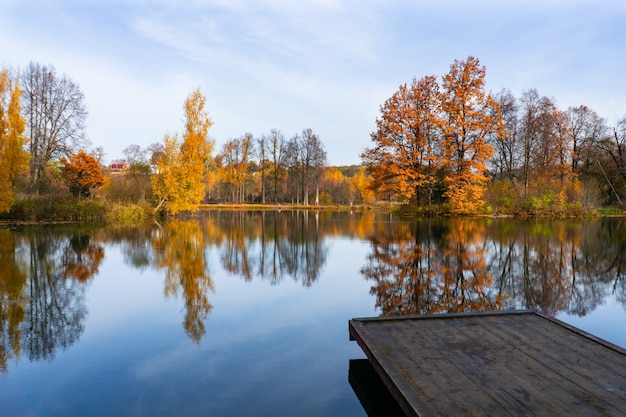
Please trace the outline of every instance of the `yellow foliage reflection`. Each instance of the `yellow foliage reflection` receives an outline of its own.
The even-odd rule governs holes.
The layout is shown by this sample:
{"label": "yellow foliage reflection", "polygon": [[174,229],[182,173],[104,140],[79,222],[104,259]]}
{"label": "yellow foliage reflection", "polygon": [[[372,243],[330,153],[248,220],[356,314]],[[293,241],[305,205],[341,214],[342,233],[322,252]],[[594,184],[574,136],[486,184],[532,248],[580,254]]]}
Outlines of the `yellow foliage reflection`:
{"label": "yellow foliage reflection", "polygon": [[21,334],[19,326],[25,319],[26,300],[23,293],[27,278],[20,267],[15,251],[16,246],[15,237],[9,231],[0,229],[0,373],[5,373],[8,368],[8,361],[12,359],[18,360],[21,353]]}
{"label": "yellow foliage reflection", "polygon": [[164,292],[166,297],[175,296],[181,291],[184,299],[186,312],[183,325],[187,334],[192,340],[199,342],[205,333],[204,322],[212,308],[208,298],[208,291],[214,291],[213,279],[209,276],[205,253],[205,237],[197,221],[186,221],[172,220],[162,228],[152,242],[155,253],[157,269],[166,268],[165,287]]}

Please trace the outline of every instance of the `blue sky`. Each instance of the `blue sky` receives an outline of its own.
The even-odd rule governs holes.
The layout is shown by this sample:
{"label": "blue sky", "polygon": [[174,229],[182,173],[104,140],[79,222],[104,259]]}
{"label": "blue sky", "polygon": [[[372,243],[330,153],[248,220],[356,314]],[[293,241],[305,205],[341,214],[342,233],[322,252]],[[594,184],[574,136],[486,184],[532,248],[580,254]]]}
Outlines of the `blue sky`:
{"label": "blue sky", "polygon": [[369,145],[381,104],[403,84],[425,75],[445,75],[453,61],[475,55],[487,69],[487,89],[496,92],[506,87],[518,96],[525,90],[535,87],[540,94],[554,98],[560,108],[585,104],[613,124],[626,113],[626,3],[622,0],[525,0],[495,1],[447,0],[129,0],[0,0],[0,66],[23,67],[31,61],[52,65],[78,83],[85,94],[89,112],[87,134],[93,145],[105,148],[105,161],[123,157],[122,150],[132,143],[143,147],[162,140],[164,134],[182,131],[184,99],[197,86],[207,96],[207,108],[214,123],[210,131],[218,152],[225,141],[251,131],[256,137],[278,128],[288,138],[308,127],[318,134],[326,148],[330,165],[360,164],[359,154]]}

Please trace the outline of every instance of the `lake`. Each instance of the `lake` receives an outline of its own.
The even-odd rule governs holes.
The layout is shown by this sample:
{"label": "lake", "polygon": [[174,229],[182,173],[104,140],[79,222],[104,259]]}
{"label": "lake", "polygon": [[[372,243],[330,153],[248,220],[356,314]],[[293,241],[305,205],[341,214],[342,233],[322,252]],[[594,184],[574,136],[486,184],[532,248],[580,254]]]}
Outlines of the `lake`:
{"label": "lake", "polygon": [[257,211],[219,211],[215,210],[150,226],[132,228],[59,226],[0,231],[0,415],[13,416],[367,416],[348,380],[350,359],[365,358],[359,347],[348,339],[348,320],[354,317],[425,314],[478,311],[537,309],[615,344],[626,348],[626,218],[607,218],[588,220],[440,219],[407,220],[388,213],[369,212]]}

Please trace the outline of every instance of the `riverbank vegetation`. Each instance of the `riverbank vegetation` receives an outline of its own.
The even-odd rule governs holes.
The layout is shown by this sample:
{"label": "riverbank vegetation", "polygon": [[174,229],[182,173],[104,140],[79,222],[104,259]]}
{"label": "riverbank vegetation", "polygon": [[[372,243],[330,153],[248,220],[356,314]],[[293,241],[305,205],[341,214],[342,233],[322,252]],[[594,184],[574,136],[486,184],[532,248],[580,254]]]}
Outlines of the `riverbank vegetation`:
{"label": "riverbank vegetation", "polygon": [[402,85],[381,107],[376,130],[372,135],[373,146],[363,152],[362,157],[376,189],[384,191],[394,198],[404,198],[419,210],[435,206],[455,214],[489,214],[578,216],[597,212],[597,208],[606,205],[622,206],[626,176],[626,116],[612,128],[594,111],[583,105],[562,110],[557,107],[555,100],[541,95],[534,89],[525,90],[518,98],[506,89],[496,94],[487,93],[485,68],[477,58],[471,57],[464,61],[455,61],[439,83],[435,76],[427,76]]}
{"label": "riverbank vegetation", "polygon": [[65,75],[59,76],[54,67],[33,63],[21,71],[0,70],[0,220],[39,222],[107,221],[137,223],[158,216],[213,207],[243,207],[259,209],[306,208],[400,208],[405,215],[485,215],[578,217],[588,215],[623,214],[622,202],[626,195],[626,116],[612,125],[585,105],[560,110],[555,101],[530,88],[517,97],[506,89],[492,95],[486,87],[486,70],[475,57],[454,62],[440,81],[433,74],[403,85],[381,106],[369,147],[361,152],[362,165],[329,167],[323,141],[311,127],[288,138],[278,128],[257,136],[248,131],[217,146],[208,133],[213,123],[205,107],[206,99],[199,88],[191,92],[183,104],[184,123],[182,134],[168,134],[145,148],[131,143],[124,151],[124,160],[105,165],[103,147],[89,149],[85,126],[87,112],[84,96],[78,85]]}

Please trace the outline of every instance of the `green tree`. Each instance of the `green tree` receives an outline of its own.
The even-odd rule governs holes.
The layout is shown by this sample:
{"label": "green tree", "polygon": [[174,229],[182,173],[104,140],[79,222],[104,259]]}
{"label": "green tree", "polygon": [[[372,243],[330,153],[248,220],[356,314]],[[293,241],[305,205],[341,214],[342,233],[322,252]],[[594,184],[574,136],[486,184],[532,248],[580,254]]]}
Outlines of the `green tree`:
{"label": "green tree", "polygon": [[5,212],[9,210],[14,200],[15,184],[17,176],[27,169],[27,155],[24,149],[25,141],[24,133],[26,120],[21,116],[20,107],[21,90],[17,81],[11,83],[8,70],[1,70],[0,75],[0,212]]}

